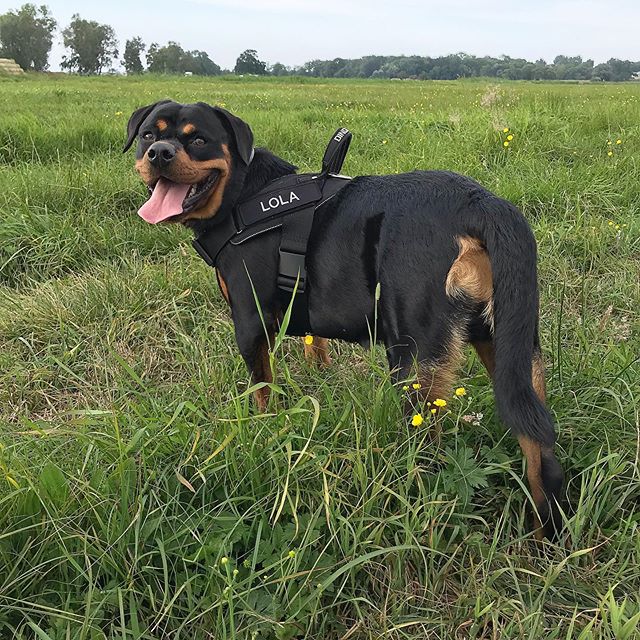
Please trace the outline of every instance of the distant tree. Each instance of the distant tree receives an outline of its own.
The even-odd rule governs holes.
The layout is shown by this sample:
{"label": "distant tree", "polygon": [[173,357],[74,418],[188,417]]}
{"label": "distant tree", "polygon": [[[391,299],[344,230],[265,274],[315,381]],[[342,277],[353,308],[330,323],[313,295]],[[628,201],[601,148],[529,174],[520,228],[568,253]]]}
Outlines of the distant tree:
{"label": "distant tree", "polygon": [[241,53],[236,62],[234,69],[234,73],[239,74],[248,74],[265,75],[267,72],[267,67],[266,63],[260,60],[257,55],[257,51],[249,49]]}
{"label": "distant tree", "polygon": [[153,73],[159,73],[172,74],[183,73],[184,69],[184,61],[186,57],[186,53],[182,47],[176,42],[171,41],[166,45],[161,47],[156,43],[152,43],[149,47],[147,54],[147,66],[149,71]]}
{"label": "distant tree", "polygon": [[145,45],[140,37],[136,37],[126,41],[123,59],[123,64],[128,75],[143,73],[144,69],[141,59],[141,55],[145,48]]}
{"label": "distant tree", "polygon": [[381,67],[384,62],[384,56],[367,56],[362,59],[361,64],[361,70],[363,77],[369,77]]}
{"label": "distant tree", "polygon": [[71,51],[64,57],[60,67],[83,74],[99,74],[110,65],[113,59],[118,55],[117,42],[113,28],[108,25],[82,19],[78,14],[74,14],[70,23],[62,32],[64,46]]}
{"label": "distant tree", "polygon": [[187,52],[187,59],[185,63],[185,71],[190,71],[197,75],[212,76],[221,74],[221,67],[211,60],[206,52],[195,50],[193,51]]}
{"label": "distant tree", "polygon": [[4,57],[13,58],[19,66],[26,70],[42,71],[48,68],[48,56],[51,49],[56,22],[51,15],[48,7],[44,5],[37,7],[32,4],[24,4],[19,10],[0,15],[0,55]]}
{"label": "distant tree", "polygon": [[592,79],[600,81],[612,81],[613,73],[610,65],[606,64],[600,64],[595,66],[592,73]]}
{"label": "distant tree", "polygon": [[540,80],[551,79],[554,77],[553,70],[543,59],[538,59],[534,64],[532,79],[536,80]]}
{"label": "distant tree", "polygon": [[582,57],[578,55],[579,56],[571,56],[559,55],[554,58],[553,64],[556,66],[562,65],[577,66],[582,64]]}
{"label": "distant tree", "polygon": [[156,43],[151,44],[148,50],[147,57],[148,70],[153,73],[180,74],[188,71],[197,75],[219,75],[221,71],[220,67],[210,59],[207,53],[203,51],[185,51],[178,43],[171,41],[165,46],[161,47]]}
{"label": "distant tree", "polygon": [[276,62],[268,68],[268,73],[274,76],[285,76],[290,74],[290,69],[281,63],[280,62]]}
{"label": "distant tree", "polygon": [[611,58],[605,63],[611,68],[611,80],[617,82],[630,80],[634,71],[634,63],[628,60],[622,60]]}

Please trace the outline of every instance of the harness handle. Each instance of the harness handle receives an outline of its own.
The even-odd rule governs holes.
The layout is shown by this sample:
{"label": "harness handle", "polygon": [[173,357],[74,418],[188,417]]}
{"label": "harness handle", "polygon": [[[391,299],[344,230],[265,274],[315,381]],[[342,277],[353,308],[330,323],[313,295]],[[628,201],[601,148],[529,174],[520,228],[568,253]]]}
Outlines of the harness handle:
{"label": "harness handle", "polygon": [[352,137],[351,131],[343,127],[338,129],[333,136],[328,145],[325,152],[322,163],[322,171],[321,175],[324,177],[329,174],[339,174],[346,156]]}

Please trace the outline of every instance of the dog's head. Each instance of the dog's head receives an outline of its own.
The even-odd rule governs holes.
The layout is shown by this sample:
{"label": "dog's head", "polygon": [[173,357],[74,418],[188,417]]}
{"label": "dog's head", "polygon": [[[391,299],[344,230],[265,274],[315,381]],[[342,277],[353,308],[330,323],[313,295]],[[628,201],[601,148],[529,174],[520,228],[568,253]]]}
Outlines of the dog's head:
{"label": "dog's head", "polygon": [[128,137],[123,151],[128,150],[137,138],[136,169],[150,191],[150,198],[138,211],[143,220],[154,224],[165,221],[185,222],[212,218],[219,210],[234,173],[243,173],[250,162],[253,149],[252,131],[246,123],[226,110],[203,103],[181,104],[166,100],[139,109],[131,115],[128,125]]}

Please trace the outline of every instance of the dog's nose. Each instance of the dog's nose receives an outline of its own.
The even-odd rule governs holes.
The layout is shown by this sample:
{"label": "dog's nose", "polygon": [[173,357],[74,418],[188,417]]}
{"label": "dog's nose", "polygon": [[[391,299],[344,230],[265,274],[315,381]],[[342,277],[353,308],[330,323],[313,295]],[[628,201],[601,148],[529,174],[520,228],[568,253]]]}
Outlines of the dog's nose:
{"label": "dog's nose", "polygon": [[147,151],[147,155],[150,162],[154,167],[162,168],[170,164],[176,155],[176,151],[174,146],[166,142],[160,141],[152,144]]}

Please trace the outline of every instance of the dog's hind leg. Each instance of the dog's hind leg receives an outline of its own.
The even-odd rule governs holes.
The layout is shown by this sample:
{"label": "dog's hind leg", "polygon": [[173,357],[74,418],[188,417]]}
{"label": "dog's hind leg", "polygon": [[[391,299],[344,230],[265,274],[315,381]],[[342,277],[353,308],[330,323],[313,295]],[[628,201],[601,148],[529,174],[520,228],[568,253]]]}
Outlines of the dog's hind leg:
{"label": "dog's hind leg", "polygon": [[445,400],[449,397],[454,386],[459,366],[463,358],[464,334],[461,325],[444,322],[436,324],[431,321],[419,337],[397,341],[396,345],[386,348],[395,383],[403,382],[407,388],[408,398],[404,409],[408,415],[415,413],[418,409],[428,411],[439,411],[437,400]]}
{"label": "dog's hind leg", "polygon": [[[561,521],[557,503],[563,480],[563,475],[560,465],[555,456],[552,446],[542,444],[524,435],[519,435],[518,440],[522,451],[526,459],[527,478],[532,498],[536,507],[537,512],[534,516],[534,526],[536,538],[540,539],[545,536],[553,539],[557,534]],[[540,351],[537,347],[533,354],[532,369],[532,383],[535,392],[541,402],[545,404],[546,392],[544,365]],[[480,340],[472,343],[480,359],[493,380],[495,370],[495,350],[492,340]]]}
{"label": "dog's hind leg", "polygon": [[327,338],[325,338],[314,336],[307,336],[303,339],[304,347],[304,353],[306,361],[310,364],[315,364],[327,366],[331,364],[331,359],[328,348],[329,342]]}
{"label": "dog's hind leg", "polygon": [[436,343],[423,344],[419,350],[418,379],[419,387],[418,391],[422,404],[427,403],[427,407],[433,413],[438,413],[439,406],[438,400],[445,400],[449,397],[454,386],[463,357],[464,337],[460,328],[453,326],[447,328]]}

